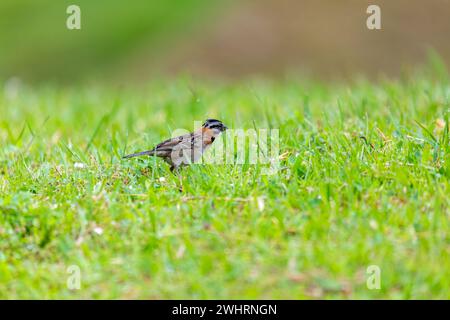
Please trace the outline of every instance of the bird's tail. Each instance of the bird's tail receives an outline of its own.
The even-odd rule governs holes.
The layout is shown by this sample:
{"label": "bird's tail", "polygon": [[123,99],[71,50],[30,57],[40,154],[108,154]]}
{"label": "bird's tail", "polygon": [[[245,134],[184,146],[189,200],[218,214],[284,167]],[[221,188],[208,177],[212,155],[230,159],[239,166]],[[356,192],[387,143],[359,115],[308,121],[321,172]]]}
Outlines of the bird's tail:
{"label": "bird's tail", "polygon": [[124,156],[123,159],[133,158],[134,157],[147,155],[151,156],[154,155],[154,151],[152,150],[148,150],[150,151],[145,151],[131,154]]}

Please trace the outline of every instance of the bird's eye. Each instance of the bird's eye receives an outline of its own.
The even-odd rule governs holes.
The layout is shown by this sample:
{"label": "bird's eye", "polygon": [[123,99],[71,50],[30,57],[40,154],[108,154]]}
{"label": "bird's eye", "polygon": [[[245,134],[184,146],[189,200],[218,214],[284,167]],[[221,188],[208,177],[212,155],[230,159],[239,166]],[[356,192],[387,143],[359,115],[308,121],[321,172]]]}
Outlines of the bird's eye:
{"label": "bird's eye", "polygon": [[214,142],[215,138],[216,137],[211,137],[211,142]]}

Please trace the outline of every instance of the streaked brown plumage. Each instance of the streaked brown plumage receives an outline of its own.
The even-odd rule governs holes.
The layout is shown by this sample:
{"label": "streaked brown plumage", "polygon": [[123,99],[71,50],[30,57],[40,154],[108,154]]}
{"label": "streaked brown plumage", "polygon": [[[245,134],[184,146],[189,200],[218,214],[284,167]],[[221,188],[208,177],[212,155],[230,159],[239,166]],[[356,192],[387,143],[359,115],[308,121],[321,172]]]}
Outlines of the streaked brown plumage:
{"label": "streaked brown plumage", "polygon": [[215,119],[207,119],[200,129],[192,133],[169,139],[160,143],[154,148],[150,150],[136,153],[125,156],[124,158],[129,158],[147,155],[160,157],[170,165],[170,170],[172,171],[177,169],[181,166],[197,162],[201,157],[204,151],[207,150],[217,137],[228,128],[220,121]]}

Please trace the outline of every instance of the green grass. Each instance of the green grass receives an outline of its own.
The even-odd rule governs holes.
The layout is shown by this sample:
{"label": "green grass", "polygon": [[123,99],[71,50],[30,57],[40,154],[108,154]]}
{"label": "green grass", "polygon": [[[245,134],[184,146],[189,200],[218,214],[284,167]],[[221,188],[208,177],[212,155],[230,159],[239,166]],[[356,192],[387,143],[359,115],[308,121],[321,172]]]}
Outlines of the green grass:
{"label": "green grass", "polygon": [[[0,94],[0,298],[332,298],[450,298],[450,263],[449,214],[450,191],[449,120],[450,84],[447,74],[437,76],[421,73],[398,81],[356,82],[345,85],[331,85],[295,80],[237,82],[233,84],[209,83],[183,79],[125,88],[94,84],[67,87],[51,86],[21,87],[15,98],[11,88]],[[164,162],[150,158],[121,160],[123,154],[150,148],[177,128],[192,129],[194,120],[202,120],[216,116],[231,128],[280,128],[281,171],[274,175],[261,175],[262,165],[197,165],[181,170],[183,192],[178,191],[179,178],[171,174]],[[366,285],[366,268],[377,264],[381,270],[381,290],[369,290]],[[69,290],[66,285],[71,264],[81,268],[81,290]]]}

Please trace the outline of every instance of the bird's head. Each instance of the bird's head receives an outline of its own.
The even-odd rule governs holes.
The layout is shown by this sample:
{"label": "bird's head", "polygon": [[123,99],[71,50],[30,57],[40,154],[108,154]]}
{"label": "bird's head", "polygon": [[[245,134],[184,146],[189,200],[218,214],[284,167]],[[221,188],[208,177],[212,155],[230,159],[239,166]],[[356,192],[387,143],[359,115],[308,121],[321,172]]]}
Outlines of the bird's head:
{"label": "bird's head", "polygon": [[220,121],[215,119],[208,119],[203,123],[202,127],[208,129],[215,130],[213,131],[217,134],[221,134],[219,133],[223,132],[229,128]]}

